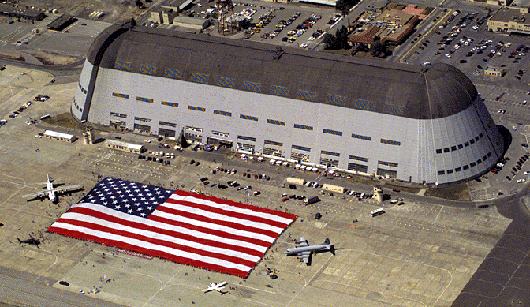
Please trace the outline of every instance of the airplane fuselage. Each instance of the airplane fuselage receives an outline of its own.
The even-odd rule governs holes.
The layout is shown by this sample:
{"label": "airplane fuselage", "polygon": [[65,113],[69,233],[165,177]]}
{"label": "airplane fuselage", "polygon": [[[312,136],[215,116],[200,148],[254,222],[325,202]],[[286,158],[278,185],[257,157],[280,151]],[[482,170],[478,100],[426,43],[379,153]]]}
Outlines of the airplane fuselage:
{"label": "airplane fuselage", "polygon": [[331,251],[331,245],[309,245],[311,246],[307,246],[292,248],[290,248],[286,250],[286,255],[290,256],[294,256],[305,252],[326,252]]}
{"label": "airplane fuselage", "polygon": [[54,188],[53,184],[49,177],[50,176],[47,176],[47,180],[46,187],[48,191],[48,198],[54,203],[58,202],[57,201],[57,196],[55,191]]}

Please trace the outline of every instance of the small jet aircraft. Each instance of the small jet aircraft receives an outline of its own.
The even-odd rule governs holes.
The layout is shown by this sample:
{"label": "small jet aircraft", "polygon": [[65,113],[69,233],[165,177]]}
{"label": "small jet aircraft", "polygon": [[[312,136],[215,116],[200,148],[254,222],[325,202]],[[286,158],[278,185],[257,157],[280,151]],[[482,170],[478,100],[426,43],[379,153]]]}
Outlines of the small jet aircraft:
{"label": "small jet aircraft", "polygon": [[[84,189],[82,185],[77,185],[61,186],[65,184],[63,183],[56,182],[47,174],[47,182],[40,183],[46,186],[42,188],[45,190],[35,193],[22,196],[28,201],[30,201],[38,199],[42,201],[43,199],[47,198],[53,202],[51,203],[58,203],[58,195],[65,194]],[[62,187],[56,187],[60,186]]]}
{"label": "small jet aircraft", "polygon": [[224,282],[216,283],[210,283],[210,284],[206,290],[205,288],[202,292],[207,293],[211,291],[217,291],[221,293],[221,294],[225,294],[227,293],[226,291],[222,291],[225,287],[227,284],[227,282],[225,280]]}
{"label": "small jet aircraft", "polygon": [[30,235],[30,238],[29,238],[25,240],[20,240],[18,237],[17,239],[19,243],[19,244],[23,244],[34,245],[38,247],[39,249],[39,246],[41,243],[39,239],[37,239]]}
{"label": "small jet aircraft", "polygon": [[329,237],[321,244],[317,245],[309,245],[307,240],[302,237],[297,241],[294,248],[290,248],[286,250],[285,254],[288,256],[297,256],[299,260],[307,265],[311,265],[312,259],[312,254],[317,253],[331,252],[335,256],[335,250],[334,245],[330,244]]}

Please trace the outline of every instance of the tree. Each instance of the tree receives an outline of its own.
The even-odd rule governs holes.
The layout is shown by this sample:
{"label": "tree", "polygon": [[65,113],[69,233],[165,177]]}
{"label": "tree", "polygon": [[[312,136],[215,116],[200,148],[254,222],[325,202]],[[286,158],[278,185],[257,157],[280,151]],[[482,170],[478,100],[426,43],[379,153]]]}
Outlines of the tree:
{"label": "tree", "polygon": [[324,36],[322,41],[325,45],[325,49],[333,49],[335,46],[335,38],[332,34],[326,33]]}
{"label": "tree", "polygon": [[341,12],[343,16],[346,16],[348,13],[349,9],[356,5],[361,1],[359,0],[337,0],[336,5],[336,9]]}
{"label": "tree", "polygon": [[335,42],[335,49],[347,49],[348,47],[348,28],[347,30],[346,26],[342,25],[342,27],[337,30],[335,37],[336,37]]}
{"label": "tree", "polygon": [[386,46],[382,41],[381,43],[380,37],[376,36],[375,38],[374,36],[374,41],[371,45],[370,52],[372,56],[377,57],[385,57],[387,52],[386,47]]}

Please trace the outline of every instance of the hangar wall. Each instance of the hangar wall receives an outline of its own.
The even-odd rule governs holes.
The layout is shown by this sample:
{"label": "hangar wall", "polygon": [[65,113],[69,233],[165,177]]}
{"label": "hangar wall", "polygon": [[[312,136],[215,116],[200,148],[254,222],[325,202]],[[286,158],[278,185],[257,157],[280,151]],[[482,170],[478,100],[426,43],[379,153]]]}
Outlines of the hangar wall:
{"label": "hangar wall", "polygon": [[[341,169],[362,169],[369,173],[389,173],[404,181],[435,183],[444,183],[457,181],[472,177],[485,171],[496,162],[502,152],[501,139],[490,116],[482,102],[478,100],[461,112],[443,118],[429,119],[417,119],[335,106],[331,105],[231,89],[122,71],[113,69],[99,68],[95,82],[88,121],[106,125],[119,122],[131,130],[149,128],[149,133],[157,135],[161,131],[175,130],[177,136],[186,127],[202,128],[202,142],[206,143],[209,138],[222,139],[246,146],[254,146],[255,152],[263,152],[265,148],[273,148],[289,159],[293,153],[307,153],[310,163],[333,162]],[[80,119],[86,102],[86,91],[89,87],[93,66],[87,60],[81,75],[79,88],[72,109],[73,115]]]}

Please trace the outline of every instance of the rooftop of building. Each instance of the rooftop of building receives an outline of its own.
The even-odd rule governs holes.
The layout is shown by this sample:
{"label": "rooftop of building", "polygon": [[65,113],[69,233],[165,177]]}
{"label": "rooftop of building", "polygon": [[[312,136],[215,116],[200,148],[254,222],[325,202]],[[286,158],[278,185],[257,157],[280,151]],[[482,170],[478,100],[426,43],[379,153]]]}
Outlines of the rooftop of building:
{"label": "rooftop of building", "polygon": [[530,24],[530,13],[523,13],[520,9],[508,8],[503,8],[493,15],[490,19],[490,20],[504,22],[513,21]]}
{"label": "rooftop of building", "polygon": [[293,48],[284,48],[256,42],[185,33],[163,29],[146,28],[128,24],[110,26],[96,38],[88,54],[88,62],[101,67],[161,77],[177,79],[252,92],[370,111],[410,118],[425,119],[445,117],[457,113],[471,105],[478,93],[471,81],[455,67],[439,62],[427,67],[393,63],[375,59],[361,59],[322,52],[316,52]]}

